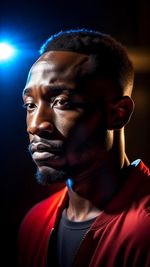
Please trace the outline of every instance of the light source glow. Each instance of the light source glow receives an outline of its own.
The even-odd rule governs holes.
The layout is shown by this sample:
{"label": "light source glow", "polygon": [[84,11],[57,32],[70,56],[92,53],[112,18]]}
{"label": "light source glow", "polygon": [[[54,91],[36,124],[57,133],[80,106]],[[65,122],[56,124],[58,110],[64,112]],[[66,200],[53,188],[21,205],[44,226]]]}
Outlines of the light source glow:
{"label": "light source glow", "polygon": [[5,42],[0,42],[0,61],[3,61],[9,59],[13,56],[14,56],[15,50],[11,45]]}

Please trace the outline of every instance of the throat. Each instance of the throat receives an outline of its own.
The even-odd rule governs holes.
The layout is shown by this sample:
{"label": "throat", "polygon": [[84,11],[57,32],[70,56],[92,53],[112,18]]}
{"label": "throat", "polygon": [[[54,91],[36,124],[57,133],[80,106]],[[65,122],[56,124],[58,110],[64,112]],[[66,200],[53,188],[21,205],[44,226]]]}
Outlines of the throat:
{"label": "throat", "polygon": [[102,211],[95,207],[89,200],[85,199],[77,194],[77,193],[69,189],[68,194],[69,192],[69,204],[67,209],[66,210],[66,215],[68,219],[68,220],[76,222],[80,222],[90,220],[96,218]]}

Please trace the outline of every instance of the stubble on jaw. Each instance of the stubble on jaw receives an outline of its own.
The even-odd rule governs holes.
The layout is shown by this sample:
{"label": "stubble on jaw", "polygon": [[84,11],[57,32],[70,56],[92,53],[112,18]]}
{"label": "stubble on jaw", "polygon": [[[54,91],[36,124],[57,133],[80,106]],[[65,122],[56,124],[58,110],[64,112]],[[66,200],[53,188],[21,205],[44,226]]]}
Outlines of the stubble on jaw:
{"label": "stubble on jaw", "polygon": [[43,171],[41,172],[38,167],[36,173],[36,175],[35,176],[38,183],[42,185],[51,185],[55,183],[65,183],[68,177],[67,173],[66,171],[53,169],[49,167],[44,167]]}

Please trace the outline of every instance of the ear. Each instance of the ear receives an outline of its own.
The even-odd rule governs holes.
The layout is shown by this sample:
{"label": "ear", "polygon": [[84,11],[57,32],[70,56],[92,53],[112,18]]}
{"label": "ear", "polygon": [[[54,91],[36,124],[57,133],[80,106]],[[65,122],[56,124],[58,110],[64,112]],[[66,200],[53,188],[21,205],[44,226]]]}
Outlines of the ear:
{"label": "ear", "polygon": [[110,107],[108,117],[108,129],[111,130],[120,129],[126,125],[129,121],[134,109],[134,103],[132,99],[128,96],[124,96],[118,101]]}

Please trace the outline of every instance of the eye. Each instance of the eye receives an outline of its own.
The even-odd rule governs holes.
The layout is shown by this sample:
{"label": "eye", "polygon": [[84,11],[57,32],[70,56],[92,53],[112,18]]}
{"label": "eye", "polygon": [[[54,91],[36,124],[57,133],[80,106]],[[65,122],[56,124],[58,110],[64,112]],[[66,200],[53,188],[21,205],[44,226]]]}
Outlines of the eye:
{"label": "eye", "polygon": [[33,103],[29,102],[30,103],[24,103],[23,106],[26,110],[30,112],[31,111],[33,111],[36,107],[37,106]]}
{"label": "eye", "polygon": [[70,109],[72,107],[72,103],[70,99],[67,97],[58,97],[54,99],[52,103],[52,108],[55,108],[63,110],[68,109]]}

